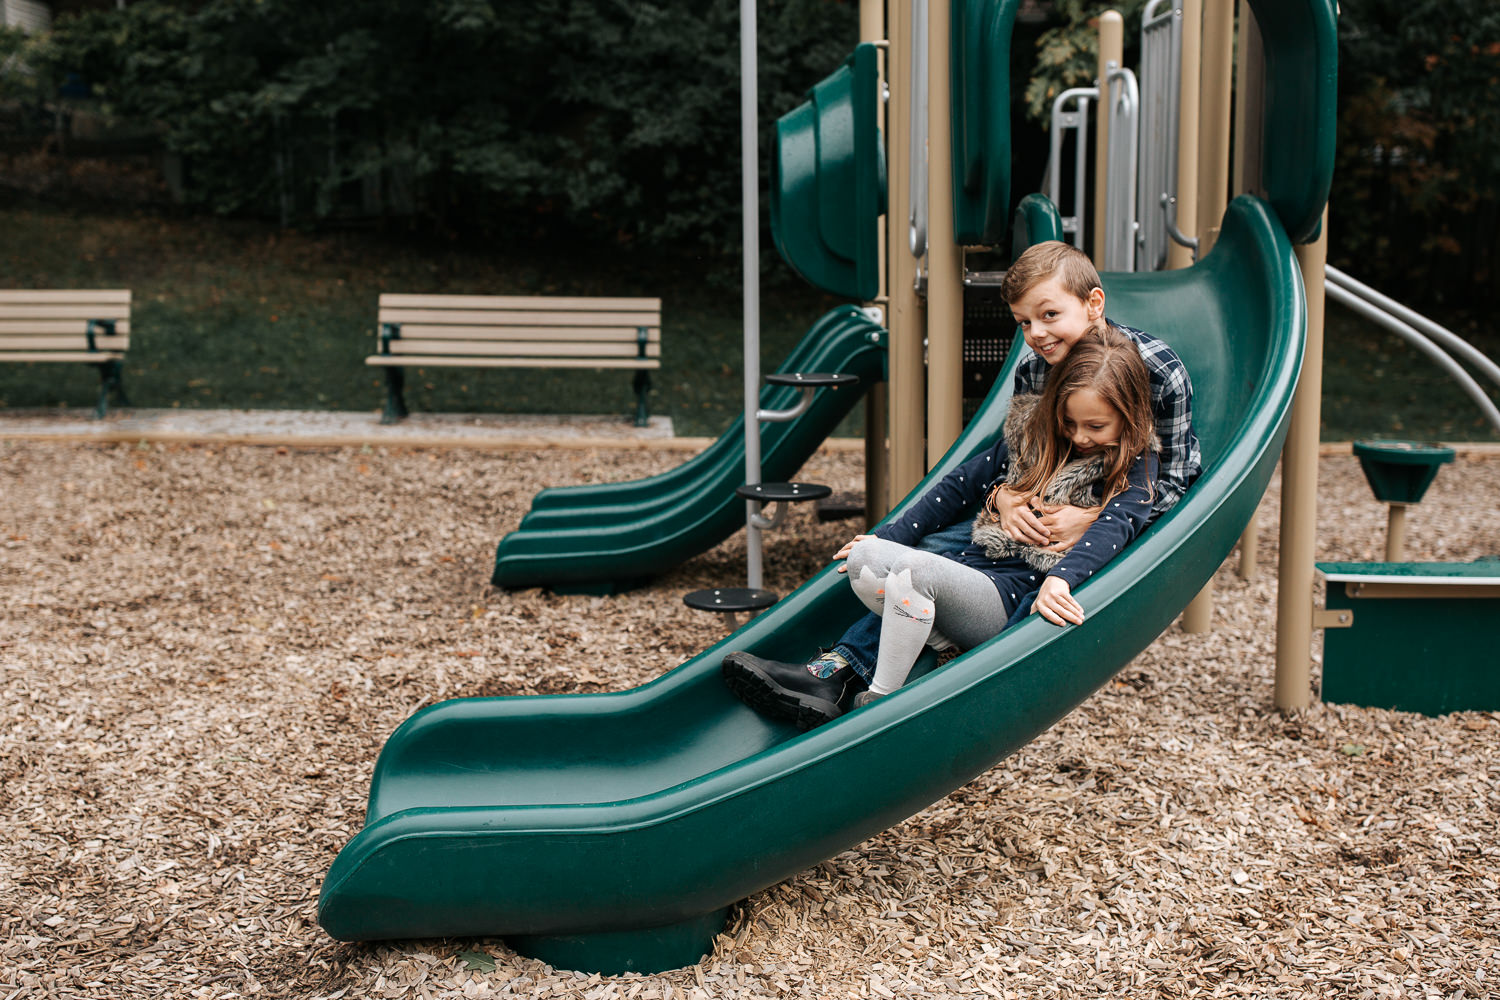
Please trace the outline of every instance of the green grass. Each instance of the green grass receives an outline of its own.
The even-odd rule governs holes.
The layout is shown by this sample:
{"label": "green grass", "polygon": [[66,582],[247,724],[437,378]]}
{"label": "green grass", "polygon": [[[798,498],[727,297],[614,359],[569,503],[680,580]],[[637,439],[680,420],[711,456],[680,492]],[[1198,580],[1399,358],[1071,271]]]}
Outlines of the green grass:
{"label": "green grass", "polygon": [[[0,212],[6,238],[0,257],[0,287],[120,287],[133,289],[132,346],[125,362],[125,386],[137,407],[379,410],[384,400],[384,376],[363,362],[375,350],[376,298],[382,292],[660,296],[663,300],[663,367],[653,375],[652,413],[671,415],[679,435],[719,435],[743,409],[741,300],[739,291],[712,289],[691,262],[666,264],[641,254],[460,247],[370,233],[315,235],[280,231],[262,224],[212,219],[169,220],[147,215],[77,215],[50,208],[26,207]],[[631,372],[408,368],[407,399],[414,411],[634,414]],[[98,380],[84,365],[0,365],[0,407],[92,407]],[[804,288],[772,288],[763,304],[762,364],[773,368],[816,318],[838,301]]]}
{"label": "green grass", "polygon": [[[640,253],[581,247],[561,251],[499,246],[455,246],[378,233],[303,234],[243,221],[69,212],[51,206],[0,206],[0,287],[122,287],[134,290],[132,349],[125,363],[125,381],[133,404],[140,407],[329,409],[377,411],[384,399],[383,375],[362,362],[374,349],[376,301],[379,292],[599,295],[650,295],[663,297],[663,368],[653,376],[652,413],[670,415],[680,436],[715,436],[743,410],[740,290],[711,288],[701,261],[665,261]],[[1412,347],[1336,307],[1329,307],[1322,434],[1325,441],[1374,437],[1456,441],[1500,439],[1458,387]],[[408,402],[419,411],[544,413],[633,413],[629,373],[533,370],[429,369],[408,371]],[[93,407],[98,379],[84,365],[0,365],[0,407]],[[772,369],[834,300],[788,280],[770,279],[763,304],[762,366]],[[1489,357],[1500,358],[1500,335],[1492,323],[1457,329]],[[859,410],[839,430],[859,434]]]}

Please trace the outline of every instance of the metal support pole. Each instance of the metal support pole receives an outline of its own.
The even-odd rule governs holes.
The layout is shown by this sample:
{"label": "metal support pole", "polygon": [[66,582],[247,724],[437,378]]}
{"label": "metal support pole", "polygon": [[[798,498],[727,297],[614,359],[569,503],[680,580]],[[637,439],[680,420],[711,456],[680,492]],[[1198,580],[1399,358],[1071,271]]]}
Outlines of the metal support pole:
{"label": "metal support pole", "polygon": [[[1234,160],[1232,169],[1231,190],[1235,195],[1259,189],[1264,71],[1260,33],[1249,0],[1238,0],[1239,25],[1234,108]],[[1239,576],[1246,580],[1254,579],[1258,572],[1259,511],[1253,511],[1240,539]]]}
{"label": "metal support pole", "polygon": [[928,351],[927,394],[927,467],[934,465],[957,438],[962,428],[962,318],[963,312],[962,251],[955,241],[951,135],[952,127],[949,62],[951,4],[945,0],[934,0],[929,6],[928,152],[929,230],[927,317]]}
{"label": "metal support pole", "polygon": [[[1110,98],[1110,73],[1123,65],[1123,47],[1124,25],[1123,18],[1118,11],[1109,10],[1100,15],[1096,83],[1100,95],[1095,128],[1095,168],[1092,249],[1091,257],[1101,270],[1106,267],[1109,241],[1109,217],[1110,133],[1113,103]],[[1085,143],[1086,139],[1080,131],[1078,142]]]}
{"label": "metal support pole", "polygon": [[1198,219],[1199,257],[1208,252],[1216,242],[1228,202],[1230,141],[1232,117],[1231,101],[1234,43],[1234,0],[1205,0],[1201,52],[1201,95],[1198,174]]}
{"label": "metal support pole", "polygon": [[1281,709],[1305,708],[1311,703],[1310,672],[1316,521],[1318,455],[1324,325],[1324,270],[1327,253],[1328,212],[1325,208],[1318,240],[1295,249],[1306,292],[1308,327],[1303,367],[1293,402],[1289,432],[1283,449],[1277,611],[1277,633],[1274,702]]}
{"label": "metal support pole", "polygon": [[[758,146],[757,138],[758,122],[757,28],[755,0],[740,0],[740,96],[742,175],[743,329],[745,466],[745,482],[761,482],[761,456],[759,423],[760,357]],[[755,590],[762,587],[762,545],[758,501],[746,500],[747,586]]]}
{"label": "metal support pole", "polygon": [[1388,529],[1385,558],[1387,562],[1404,562],[1407,505],[1403,503],[1390,503],[1388,513]]}
{"label": "metal support pole", "polygon": [[[865,397],[865,511],[866,527],[872,526],[888,512],[889,471],[886,429],[888,410],[887,384],[882,382],[868,387]],[[886,39],[885,10],[883,0],[860,0],[860,38],[862,42],[876,42]],[[883,228],[878,235],[878,255],[881,282],[879,296],[884,301],[888,301],[889,280],[889,233]],[[886,51],[884,57],[886,71],[882,78],[888,85],[891,61],[890,54]],[[889,137],[892,132],[888,118],[883,124],[883,134]],[[887,170],[887,191],[896,183]],[[886,109],[886,101],[881,101],[878,106],[882,116]]]}
{"label": "metal support pole", "polygon": [[925,215],[921,221],[922,238],[915,247],[912,242],[913,220],[912,160],[918,155],[925,157],[925,149],[913,150],[912,132],[920,130],[915,117],[926,112],[925,104],[919,108],[912,101],[918,86],[917,73],[925,68],[926,0],[892,0],[890,19],[891,42],[886,51],[890,97],[887,109],[888,175],[887,242],[889,267],[887,325],[889,331],[888,370],[889,481],[884,504],[886,511],[919,483],[924,474],[925,371],[923,365],[925,311],[917,291],[918,264],[925,251]]}
{"label": "metal support pole", "polygon": [[[1199,140],[1201,119],[1203,0],[1184,0],[1182,5],[1181,46],[1175,223],[1181,232],[1195,238],[1199,236]],[[1191,633],[1207,632],[1210,628],[1212,613],[1212,579],[1184,610],[1181,622],[1183,629]],[[1174,240],[1168,247],[1167,269],[1183,268],[1192,265],[1197,250],[1183,246]]]}
{"label": "metal support pole", "polygon": [[[1175,215],[1175,226],[1181,233],[1196,236],[1198,229],[1198,149],[1201,67],[1202,0],[1183,0],[1181,7],[1181,44],[1178,112],[1179,116],[1175,205],[1168,217]],[[1174,240],[1169,244],[1166,268],[1175,269],[1190,266],[1193,260],[1192,250]]]}

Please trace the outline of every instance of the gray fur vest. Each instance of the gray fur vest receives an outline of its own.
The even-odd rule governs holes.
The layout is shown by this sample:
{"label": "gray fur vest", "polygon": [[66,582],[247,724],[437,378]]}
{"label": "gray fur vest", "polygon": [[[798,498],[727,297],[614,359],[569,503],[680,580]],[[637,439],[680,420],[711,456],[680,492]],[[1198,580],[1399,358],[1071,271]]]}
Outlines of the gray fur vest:
{"label": "gray fur vest", "polygon": [[[1099,502],[1096,492],[1107,470],[1108,454],[1101,453],[1067,462],[1054,476],[1043,493],[1043,500],[1050,504],[1095,507]],[[1066,554],[1047,550],[1011,539],[989,508],[983,508],[974,520],[971,532],[973,542],[982,547],[990,558],[1019,557],[1033,567],[1044,572],[1050,571]],[[1022,454],[1022,427],[1034,412],[1041,397],[1034,394],[1014,396],[1003,427],[1003,433],[1010,455],[1005,483],[1015,486],[1023,472],[1040,460],[1036,454]]]}

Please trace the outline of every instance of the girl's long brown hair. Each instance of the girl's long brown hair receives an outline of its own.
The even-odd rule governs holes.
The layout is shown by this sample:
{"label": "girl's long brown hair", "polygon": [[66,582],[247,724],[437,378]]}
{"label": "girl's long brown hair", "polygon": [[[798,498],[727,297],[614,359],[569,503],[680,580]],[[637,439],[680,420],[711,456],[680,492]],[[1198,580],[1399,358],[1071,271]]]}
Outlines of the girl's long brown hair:
{"label": "girl's long brown hair", "polygon": [[1011,458],[1026,465],[1012,489],[1025,495],[1042,495],[1057,472],[1068,462],[1077,457],[1065,428],[1064,406],[1072,393],[1090,389],[1122,416],[1122,428],[1118,443],[1107,450],[1108,460],[1103,478],[1105,502],[1128,488],[1128,474],[1137,457],[1153,446],[1157,434],[1151,404],[1149,376],[1136,344],[1125,335],[1102,323],[1091,328],[1070,350],[1047,379],[1041,399],[1022,428],[1018,455]]}

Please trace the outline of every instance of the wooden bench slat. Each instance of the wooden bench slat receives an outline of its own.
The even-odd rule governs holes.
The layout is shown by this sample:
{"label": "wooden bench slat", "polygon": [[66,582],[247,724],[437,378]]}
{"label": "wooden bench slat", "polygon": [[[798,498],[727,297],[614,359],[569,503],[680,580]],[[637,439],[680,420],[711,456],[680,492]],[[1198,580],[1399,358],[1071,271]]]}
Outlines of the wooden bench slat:
{"label": "wooden bench slat", "polygon": [[93,363],[122,360],[125,354],[119,351],[37,352],[20,351],[16,352],[0,351],[0,361],[15,362],[84,362]]}
{"label": "wooden bench slat", "polygon": [[496,326],[537,325],[553,327],[582,326],[660,326],[659,314],[645,312],[549,313],[538,311],[498,310],[471,310],[381,309],[378,319],[380,323],[484,325]]}
{"label": "wooden bench slat", "polygon": [[[596,341],[604,343],[622,342],[636,345],[640,336],[636,327],[556,327],[534,326],[498,327],[486,326],[446,326],[419,324],[403,324],[400,329],[398,340],[439,339],[481,341],[533,340],[549,342],[558,341]],[[647,328],[647,343],[660,343],[661,333],[660,328]]]}
{"label": "wooden bench slat", "polygon": [[[87,320],[9,320],[3,318],[4,312],[0,309],[0,335],[24,335],[73,334],[83,335],[87,326]],[[102,337],[128,335],[130,328],[129,320],[117,320],[115,326],[115,334],[110,335],[100,328],[96,328],[96,336]]]}
{"label": "wooden bench slat", "polygon": [[107,305],[75,304],[40,304],[18,303],[0,305],[0,318],[13,319],[35,319],[120,320],[129,317],[128,306],[122,309]]}
{"label": "wooden bench slat", "polygon": [[[391,342],[392,356],[407,356],[420,357],[442,355],[465,357],[508,357],[629,358],[640,357],[635,343],[583,343],[520,341],[516,342],[482,341],[400,340]],[[660,344],[647,346],[646,357],[660,357]]]}
{"label": "wooden bench slat", "polygon": [[466,308],[587,312],[610,311],[648,311],[660,314],[662,299],[645,297],[599,297],[505,296],[473,295],[431,295],[387,293],[379,295],[379,308],[468,309]]}
{"label": "wooden bench slat", "polygon": [[[78,351],[87,352],[89,348],[87,338],[80,333],[64,335],[16,336],[0,335],[0,351],[21,351],[36,352],[52,350],[61,351]],[[97,353],[113,352],[122,353],[128,349],[128,338],[117,335],[110,338],[95,338],[95,349]]]}
{"label": "wooden bench slat", "polygon": [[0,289],[0,305],[15,303],[38,303],[43,304],[66,303],[119,304],[128,306],[131,301],[131,290],[28,290]]}
{"label": "wooden bench slat", "polygon": [[657,359],[621,359],[593,358],[575,359],[551,357],[501,357],[487,358],[440,356],[424,357],[411,355],[401,356],[374,355],[366,358],[367,365],[386,367],[508,367],[659,370],[661,362]]}

